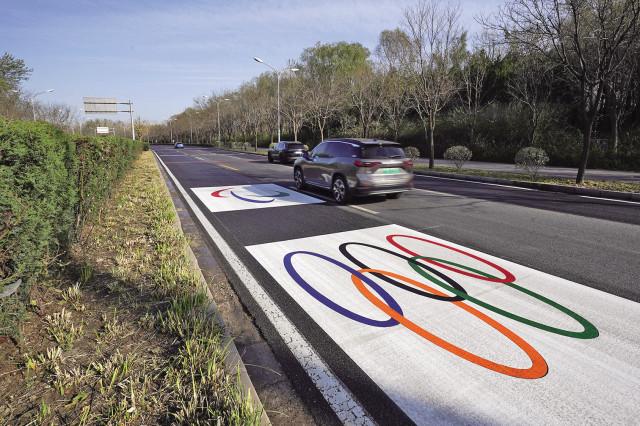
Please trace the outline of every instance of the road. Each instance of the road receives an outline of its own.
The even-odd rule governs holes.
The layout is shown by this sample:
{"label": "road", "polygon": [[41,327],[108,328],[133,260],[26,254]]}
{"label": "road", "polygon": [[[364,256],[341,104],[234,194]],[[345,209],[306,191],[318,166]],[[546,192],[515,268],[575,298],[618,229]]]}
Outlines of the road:
{"label": "road", "polygon": [[177,182],[193,212],[228,264],[227,272],[246,306],[291,370],[303,370],[342,423],[574,423],[635,423],[640,401],[640,290],[637,284],[640,274],[640,203],[604,200],[511,187],[428,177],[416,177],[415,189],[396,201],[375,197],[359,200],[349,206],[336,206],[324,192],[296,192],[293,188],[291,166],[269,163],[255,155],[225,152],[211,148],[174,149],[160,146],[153,148],[170,175]]}

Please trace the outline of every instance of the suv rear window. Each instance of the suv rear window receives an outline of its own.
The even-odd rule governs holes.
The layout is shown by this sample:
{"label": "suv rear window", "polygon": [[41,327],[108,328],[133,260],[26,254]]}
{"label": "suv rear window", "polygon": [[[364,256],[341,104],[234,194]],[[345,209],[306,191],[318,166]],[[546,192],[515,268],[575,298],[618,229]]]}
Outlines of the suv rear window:
{"label": "suv rear window", "polygon": [[286,145],[286,149],[294,150],[295,149],[304,149],[304,145],[300,143],[292,143]]}
{"label": "suv rear window", "polygon": [[362,159],[376,159],[399,158],[405,158],[405,154],[403,150],[400,146],[394,145],[374,145],[370,146],[366,146],[362,147]]}

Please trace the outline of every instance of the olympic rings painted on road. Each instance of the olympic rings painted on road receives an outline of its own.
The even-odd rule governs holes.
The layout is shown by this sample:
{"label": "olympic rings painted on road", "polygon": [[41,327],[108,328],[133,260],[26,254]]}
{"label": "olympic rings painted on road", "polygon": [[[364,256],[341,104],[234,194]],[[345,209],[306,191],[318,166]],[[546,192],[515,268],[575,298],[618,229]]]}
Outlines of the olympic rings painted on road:
{"label": "olympic rings painted on road", "polygon": [[389,306],[396,312],[402,313],[402,309],[395,299],[377,284],[354,269],[342,263],[327,256],[313,252],[303,251],[295,251],[287,254],[283,260],[285,268],[294,281],[308,293],[318,301],[334,311],[348,318],[364,324],[376,327],[391,327],[397,325],[397,321],[391,318],[383,321],[369,318],[356,313],[341,306],[322,294],[306,282],[300,275],[293,266],[292,261],[293,256],[303,254],[319,258],[339,267],[363,280],[378,293]]}
{"label": "olympic rings painted on road", "polygon": [[[484,313],[466,304],[467,301],[529,326],[552,333],[580,339],[590,339],[598,337],[599,333],[596,327],[584,318],[571,310],[533,291],[517,285],[513,274],[504,268],[478,256],[442,243],[415,236],[395,234],[386,236],[386,240],[396,248],[413,256],[412,258],[385,248],[366,243],[350,242],[343,243],[338,247],[341,254],[362,269],[358,271],[339,261],[324,255],[308,251],[299,251],[288,253],[284,258],[285,269],[295,282],[314,298],[337,313],[361,323],[377,327],[391,327],[400,324],[439,347],[470,362],[496,372],[515,377],[529,379],[541,378],[548,373],[548,367],[542,355],[521,337]],[[506,337],[519,347],[529,357],[531,364],[530,368],[523,369],[500,364],[467,351],[431,333],[404,316],[402,309],[397,301],[379,285],[363,274],[369,273],[397,287],[428,298],[450,302],[476,317]],[[583,327],[583,331],[570,331],[547,325],[518,315],[482,301],[468,294],[464,287],[443,273],[424,264],[425,263],[483,281],[501,283],[542,302],[573,318]],[[320,258],[350,273],[352,281],[360,293],[371,303],[391,318],[385,321],[375,320],[355,313],[339,305],[312,287],[301,277],[292,264],[292,256],[302,254]],[[412,269],[425,279],[456,295],[450,296],[423,283],[393,272],[370,268],[350,253],[347,249],[350,245],[358,245],[374,249],[397,257],[408,262]],[[443,259],[420,255],[396,242],[396,238],[410,238],[445,248],[476,260],[498,271],[504,278],[498,277],[471,267]],[[380,297],[376,297],[369,289],[373,289]]]}
{"label": "olympic rings painted on road", "polygon": [[390,235],[386,237],[388,242],[395,246],[395,247],[412,256],[420,256],[420,255],[401,245],[395,241],[395,238],[401,237],[413,239],[446,248],[479,261],[497,270],[504,275],[504,278],[490,277],[484,276],[486,275],[475,274],[434,261],[432,261],[425,259],[427,262],[453,272],[481,280],[499,283],[507,283],[514,282],[516,279],[512,273],[501,267],[487,260],[460,249],[441,243],[424,238],[406,235]]}
{"label": "olympic rings painted on road", "polygon": [[[265,198],[270,197],[270,200],[255,200],[257,199],[243,197],[237,194],[233,191],[230,191],[230,194],[234,197],[240,200],[253,203],[270,203],[276,200],[274,198],[281,198],[286,197],[291,195],[287,192],[281,191],[277,191],[276,194],[262,195],[252,195],[255,197],[261,197]],[[210,194],[215,198],[227,198],[221,193],[228,190],[231,188],[223,188],[225,189],[216,190]]]}
{"label": "olympic rings painted on road", "polygon": [[433,283],[465,299],[470,302],[496,313],[524,324],[556,334],[582,339],[592,339],[598,337],[599,333],[596,327],[584,318],[571,310],[543,296],[530,290],[513,283],[505,283],[505,285],[530,296],[552,307],[576,320],[583,327],[583,331],[574,331],[566,330],[544,324],[518,315],[482,301],[470,295],[444,283],[435,278],[428,275],[424,270],[423,266],[416,261],[420,259],[426,260],[428,259],[443,263],[478,274],[486,276],[488,278],[495,278],[488,274],[473,268],[442,259],[430,258],[423,256],[415,256],[409,260],[410,266],[419,274]]}
{"label": "olympic rings painted on road", "polygon": [[[397,287],[422,296],[442,301],[461,301],[465,299],[459,295],[454,296],[442,295],[437,295],[432,293],[426,292],[412,286],[407,285],[392,279],[386,275],[377,273],[373,275]],[[351,245],[357,245],[372,248],[390,254],[406,261],[410,263],[411,258],[385,248],[364,243],[352,242],[340,244],[339,249],[342,255],[359,267],[365,269],[369,269],[369,267],[360,261],[347,250],[347,247]],[[419,267],[423,268],[438,276],[460,292],[466,294],[466,290],[459,284],[450,278],[436,270],[420,263]]]}
{"label": "olympic rings painted on road", "polygon": [[[531,362],[531,366],[525,369],[513,367],[498,363],[474,354],[451,343],[429,332],[386,304],[376,297],[366,288],[360,275],[352,274],[351,279],[356,287],[370,302],[399,323],[415,333],[441,348],[470,362],[496,372],[514,377],[526,379],[537,379],[545,376],[548,371],[548,365],[540,353],[523,339],[513,332],[487,315],[472,307],[467,305],[463,302],[451,302],[455,305],[481,320],[516,344],[528,357]],[[374,269],[360,269],[359,274],[368,273],[386,275],[398,279],[427,291],[432,292],[437,295],[445,294],[433,288],[414,280],[392,272]]]}

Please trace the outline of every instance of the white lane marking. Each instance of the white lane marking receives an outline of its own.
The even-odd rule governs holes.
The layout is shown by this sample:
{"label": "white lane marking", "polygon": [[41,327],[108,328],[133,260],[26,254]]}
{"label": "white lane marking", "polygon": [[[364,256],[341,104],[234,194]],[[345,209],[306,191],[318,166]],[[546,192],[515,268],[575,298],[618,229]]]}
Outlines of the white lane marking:
{"label": "white lane marking", "polygon": [[459,198],[460,196],[454,194],[450,194],[442,192],[429,190],[418,188],[414,188],[413,190],[422,192],[429,193],[441,196],[450,197],[457,197]]}
{"label": "white lane marking", "polygon": [[324,361],[270,297],[232,249],[198,207],[187,192],[164,163],[160,157],[156,155],[162,165],[213,242],[227,261],[281,337],[335,413],[342,423],[357,425],[376,425],[349,390],[333,373]]}
{"label": "white lane marking", "polygon": [[194,156],[192,157],[202,161],[207,161],[207,160],[198,156]]}
{"label": "white lane marking", "polygon": [[375,215],[379,214],[379,212],[368,209],[360,206],[354,205],[349,205],[349,207],[359,210]]}
{"label": "white lane marking", "polygon": [[640,202],[623,200],[606,198],[590,196],[581,195],[580,197],[584,198],[609,201],[615,202],[626,203],[631,204],[640,205]]}
{"label": "white lane marking", "polygon": [[414,175],[420,178],[428,178],[433,179],[448,180],[466,183],[485,185],[502,187],[528,191],[539,191],[531,188],[526,188],[508,185],[498,184],[485,182],[471,181],[459,179],[449,178],[436,176],[420,175]]}

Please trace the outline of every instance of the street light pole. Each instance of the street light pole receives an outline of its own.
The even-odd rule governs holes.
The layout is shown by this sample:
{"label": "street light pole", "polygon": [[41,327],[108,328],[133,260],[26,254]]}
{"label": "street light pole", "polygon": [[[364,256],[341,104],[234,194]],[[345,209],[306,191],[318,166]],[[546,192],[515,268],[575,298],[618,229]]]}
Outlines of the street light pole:
{"label": "street light pole", "polygon": [[48,93],[54,92],[54,89],[47,89],[49,90],[39,92],[33,95],[32,94],[31,101],[33,117],[33,121],[36,121],[35,102],[35,98],[40,95]]}
{"label": "street light pole", "polygon": [[277,82],[277,127],[278,143],[282,142],[281,141],[281,123],[280,100],[280,76],[282,72],[289,71],[295,72],[299,70],[298,68],[290,68],[286,67],[280,70],[277,69],[271,65],[265,62],[259,57],[253,57],[254,61],[261,63],[270,68],[276,74]]}

